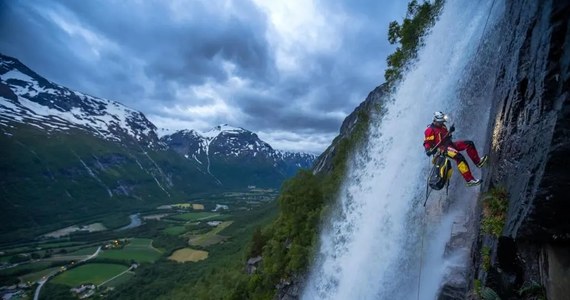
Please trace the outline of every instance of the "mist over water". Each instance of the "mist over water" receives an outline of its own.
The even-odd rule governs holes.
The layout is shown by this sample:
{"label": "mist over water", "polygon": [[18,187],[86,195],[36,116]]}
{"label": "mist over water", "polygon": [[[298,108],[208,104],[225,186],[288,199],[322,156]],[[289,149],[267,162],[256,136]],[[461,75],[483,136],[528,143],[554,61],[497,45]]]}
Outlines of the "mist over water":
{"label": "mist over water", "polygon": [[[438,21],[425,41],[425,46],[420,50],[417,63],[409,70],[395,92],[391,101],[382,105],[386,113],[373,122],[366,145],[349,161],[349,171],[341,190],[337,208],[321,233],[319,254],[311,272],[302,299],[417,299],[419,286],[419,299],[434,299],[451,267],[467,263],[465,254],[459,253],[444,256],[445,245],[449,240],[454,220],[465,215],[475,201],[478,188],[465,189],[461,176],[455,170],[449,197],[445,198],[445,191],[434,191],[429,201],[426,214],[423,206],[429,163],[422,146],[424,130],[431,121],[434,110],[447,112],[455,119],[469,114],[472,124],[486,125],[488,108],[469,107],[470,99],[465,99],[464,78],[470,71],[470,64],[478,50],[492,1],[465,1],[448,1]],[[472,127],[460,129],[458,125],[457,134],[462,134],[461,138],[474,140],[484,150],[485,130]],[[472,168],[474,176],[481,177],[480,171]],[[422,265],[421,280],[418,280]]]}

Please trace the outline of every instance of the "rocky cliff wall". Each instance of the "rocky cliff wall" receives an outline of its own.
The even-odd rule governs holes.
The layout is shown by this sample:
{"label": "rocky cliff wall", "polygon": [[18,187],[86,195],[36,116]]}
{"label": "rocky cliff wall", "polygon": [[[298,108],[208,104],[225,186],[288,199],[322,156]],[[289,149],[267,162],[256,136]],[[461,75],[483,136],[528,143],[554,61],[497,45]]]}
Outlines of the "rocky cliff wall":
{"label": "rocky cliff wall", "polygon": [[[527,1],[506,1],[502,25],[496,33],[505,38],[495,47],[500,58],[497,68],[495,85],[492,94],[494,101],[490,170],[487,185],[505,187],[509,195],[509,205],[504,229],[501,237],[497,239],[481,234],[473,253],[474,269],[474,279],[496,291],[502,299],[533,299],[541,295],[551,299],[566,299],[570,293],[570,170],[570,107],[568,100],[570,89],[570,1]],[[483,268],[481,250],[484,246],[491,249],[491,267]],[[528,288],[534,289],[532,293],[522,294]]]}
{"label": "rocky cliff wall", "polygon": [[378,113],[382,102],[386,101],[386,97],[390,94],[387,93],[388,88],[386,84],[382,84],[371,91],[365,100],[359,104],[359,106],[350,114],[346,117],[341,126],[339,134],[333,141],[329,147],[318,157],[314,164],[313,171],[315,173],[324,173],[324,174],[332,172],[332,163],[333,159],[337,153],[337,147],[341,140],[345,139],[352,135],[359,122],[366,121],[359,118],[360,114],[370,115],[374,113]]}

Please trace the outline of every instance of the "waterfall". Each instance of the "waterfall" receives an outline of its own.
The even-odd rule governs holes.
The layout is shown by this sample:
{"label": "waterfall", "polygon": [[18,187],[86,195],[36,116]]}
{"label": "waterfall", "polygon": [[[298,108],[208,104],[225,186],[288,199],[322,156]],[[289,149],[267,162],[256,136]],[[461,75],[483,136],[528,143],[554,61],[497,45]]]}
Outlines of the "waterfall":
{"label": "waterfall", "polygon": [[[422,146],[424,130],[431,121],[434,111],[448,112],[456,123],[456,139],[474,140],[481,154],[487,146],[486,140],[489,105],[482,105],[485,94],[466,87],[470,84],[466,78],[472,75],[474,58],[483,55],[479,51],[486,32],[490,31],[499,13],[489,13],[499,9],[497,4],[492,11],[493,1],[454,0],[446,3],[439,20],[425,38],[425,45],[418,53],[418,60],[407,72],[388,102],[383,103],[383,114],[372,122],[369,136],[364,147],[349,162],[349,170],[339,193],[338,206],[329,221],[324,224],[320,239],[320,247],[303,292],[302,299],[418,299],[434,299],[454,266],[468,264],[465,252],[457,251],[444,254],[453,227],[459,219],[465,219],[477,198],[479,188],[466,188],[454,164],[455,170],[449,196],[443,191],[434,191],[425,210],[423,206],[429,163]],[[483,175],[470,161],[475,178]],[[489,26],[485,25],[490,15]]]}

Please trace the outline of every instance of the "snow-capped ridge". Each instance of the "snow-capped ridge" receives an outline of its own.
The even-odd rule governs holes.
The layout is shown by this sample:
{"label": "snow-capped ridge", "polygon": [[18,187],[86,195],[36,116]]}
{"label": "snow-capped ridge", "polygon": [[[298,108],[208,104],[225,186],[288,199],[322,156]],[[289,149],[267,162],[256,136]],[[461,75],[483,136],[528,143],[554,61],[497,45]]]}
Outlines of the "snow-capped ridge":
{"label": "snow-capped ridge", "polygon": [[116,141],[123,141],[129,139],[150,147],[158,145],[158,139],[156,133],[156,127],[140,112],[114,101],[90,96],[80,92],[74,91],[49,81],[32,71],[16,59],[0,54],[0,107],[0,125],[8,126],[11,122],[22,123],[34,126],[48,131],[64,131],[74,128],[83,130],[105,139]]}
{"label": "snow-capped ridge", "polygon": [[242,128],[238,127],[234,127],[227,124],[222,124],[217,126],[216,126],[210,130],[202,133],[201,134],[203,137],[212,139],[223,133],[237,133],[248,132],[248,131]]}
{"label": "snow-capped ridge", "polygon": [[168,147],[188,159],[192,159],[206,166],[208,173],[215,175],[217,171],[210,168],[212,161],[217,161],[221,160],[269,164],[285,173],[289,173],[299,168],[310,168],[316,158],[315,154],[293,152],[277,150],[273,149],[270,144],[260,139],[258,135],[246,129],[223,124],[216,127],[202,134],[192,130],[179,130],[172,134],[161,137],[161,141],[168,145]]}
{"label": "snow-capped ridge", "polygon": [[227,161],[235,160],[241,162],[263,161],[274,165],[286,165],[293,161],[304,167],[310,167],[315,157],[311,155],[275,150],[255,133],[246,129],[225,124],[220,124],[205,132],[188,129],[177,131],[165,128],[159,129],[146,118],[144,114],[115,101],[96,97],[72,90],[49,81],[34,72],[16,59],[0,54],[0,133],[11,135],[11,130],[20,124],[37,127],[49,133],[78,129],[111,141],[123,143],[133,141],[143,146],[162,149],[168,147],[186,158],[206,167],[209,173],[210,160],[221,159]]}

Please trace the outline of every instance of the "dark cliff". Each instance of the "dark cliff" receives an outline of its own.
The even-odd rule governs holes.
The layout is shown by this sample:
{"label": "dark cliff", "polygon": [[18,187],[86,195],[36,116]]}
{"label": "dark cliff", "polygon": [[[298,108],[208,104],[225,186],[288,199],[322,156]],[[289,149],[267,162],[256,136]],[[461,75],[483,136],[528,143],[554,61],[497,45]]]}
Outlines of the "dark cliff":
{"label": "dark cliff", "polygon": [[[549,299],[566,299],[570,293],[570,223],[568,219],[570,208],[570,173],[567,168],[570,164],[570,107],[568,103],[570,88],[570,3],[566,1],[507,1],[502,23],[496,35],[506,37],[494,46],[500,59],[496,69],[496,79],[492,94],[494,100],[491,159],[488,184],[490,188],[503,187],[508,193],[509,204],[502,235],[497,238],[480,233],[473,255],[474,281],[492,289],[503,299],[540,299],[532,297],[545,297]],[[490,248],[490,264],[484,267],[482,251]]]}
{"label": "dark cliff", "polygon": [[382,84],[371,91],[365,100],[350,114],[346,117],[341,126],[339,134],[332,142],[330,146],[318,157],[314,164],[313,171],[315,173],[324,173],[326,174],[331,172],[333,167],[332,163],[333,159],[337,154],[338,146],[342,139],[346,139],[352,135],[360,122],[368,122],[367,118],[372,114],[380,112],[380,106],[383,100],[389,95],[388,91],[388,87],[386,84]]}

